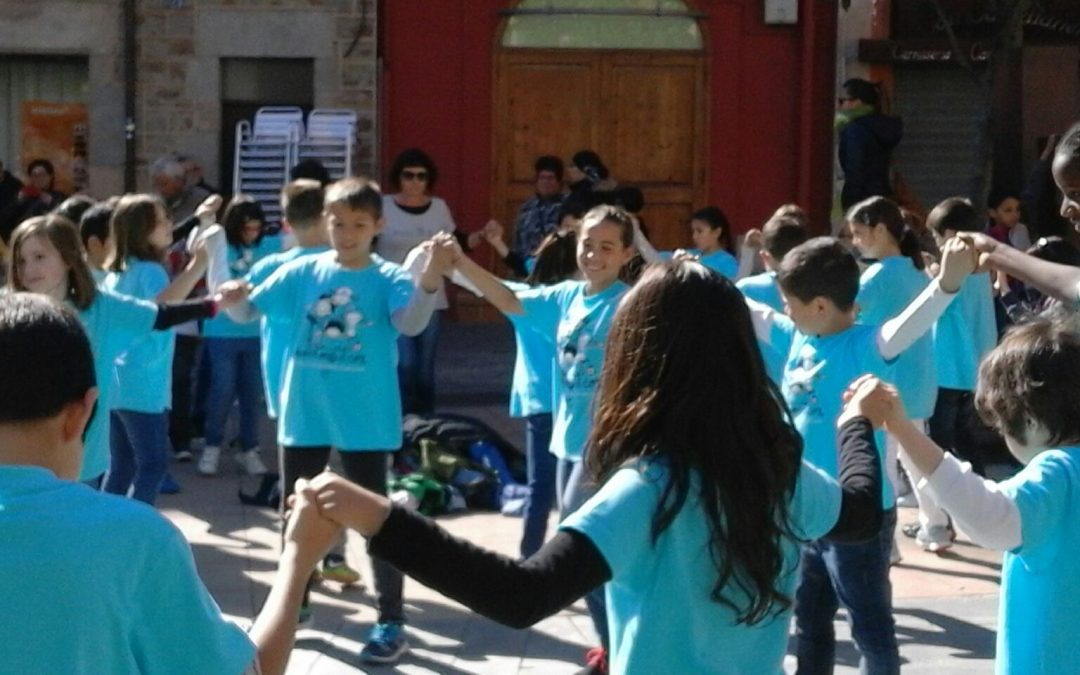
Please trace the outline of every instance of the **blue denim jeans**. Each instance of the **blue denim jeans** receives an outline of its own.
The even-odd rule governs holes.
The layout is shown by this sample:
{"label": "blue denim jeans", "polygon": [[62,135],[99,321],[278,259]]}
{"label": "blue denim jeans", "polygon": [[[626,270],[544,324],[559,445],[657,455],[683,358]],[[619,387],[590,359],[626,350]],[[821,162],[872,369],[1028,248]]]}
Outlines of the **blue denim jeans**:
{"label": "blue denim jeans", "polygon": [[234,400],[239,402],[239,438],[242,450],[247,450],[258,446],[258,425],[263,409],[261,400],[262,390],[259,338],[205,338],[206,355],[209,360],[210,384],[207,400],[205,435],[206,445],[220,447],[224,440],[225,425]]}
{"label": "blue denim jeans", "polygon": [[[592,497],[600,488],[588,478],[583,461],[573,461],[565,459],[557,459],[556,480],[559,498],[560,520],[564,519],[575,511]],[[610,653],[610,646],[606,608],[605,587],[602,585],[587,594],[584,599],[596,631],[603,647]]]}
{"label": "blue denim jeans", "polygon": [[147,413],[124,410],[113,410],[110,414],[110,442],[111,458],[110,467],[103,488],[105,492],[126,496],[131,490],[131,498],[153,505],[166,470],[169,443],[168,436],[168,413],[164,411],[157,413]]}
{"label": "blue denim jeans", "polygon": [[433,312],[427,327],[417,336],[399,336],[398,341],[399,360],[398,365],[398,372],[403,414],[430,414],[434,412],[435,402],[435,358],[442,311],[437,310]]}
{"label": "blue denim jeans", "polygon": [[549,452],[553,421],[551,413],[539,413],[526,417],[527,480],[530,491],[524,510],[523,533],[520,548],[521,558],[527,558],[537,551],[544,543],[548,520],[555,497],[556,457]]}
{"label": "blue denim jeans", "polygon": [[834,617],[841,603],[848,612],[853,640],[860,653],[860,673],[864,675],[895,675],[899,673],[899,655],[892,608],[892,591],[889,576],[889,558],[897,520],[896,509],[886,511],[882,527],[875,539],[859,544],[841,544],[818,540],[805,545],[802,552],[800,581],[796,594],[796,651],[799,675],[832,674],[835,660]]}

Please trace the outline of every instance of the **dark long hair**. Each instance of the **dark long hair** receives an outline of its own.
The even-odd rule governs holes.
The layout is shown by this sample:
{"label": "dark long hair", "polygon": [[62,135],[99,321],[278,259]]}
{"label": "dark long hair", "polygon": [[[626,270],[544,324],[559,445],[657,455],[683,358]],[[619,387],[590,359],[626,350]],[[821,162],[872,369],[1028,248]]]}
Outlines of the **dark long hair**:
{"label": "dark long hair", "polygon": [[710,553],[718,574],[709,597],[737,611],[739,621],[752,626],[789,607],[792,602],[776,585],[784,566],[783,538],[794,538],[788,511],[801,461],[802,443],[780,394],[767,377],[745,300],[733,284],[693,261],[652,265],[624,298],[613,320],[597,395],[597,412],[586,454],[587,467],[597,480],[603,480],[635,458],[654,458],[664,461],[670,471],[650,526],[654,544],[687,503],[694,473],[699,479],[697,494],[708,524]]}
{"label": "dark long hair", "polygon": [[896,203],[884,197],[875,196],[855,204],[849,209],[846,219],[850,222],[858,223],[872,228],[879,224],[883,225],[899,246],[901,254],[911,259],[918,270],[924,269],[925,263],[917,235],[909,228],[900,208]]}
{"label": "dark long hair", "polygon": [[540,285],[551,285],[573,277],[578,271],[576,251],[577,239],[576,233],[572,230],[556,230],[547,235],[540,243],[535,253],[535,265],[526,279],[527,283],[533,286]]}
{"label": "dark long hair", "polygon": [[[224,212],[222,219],[222,224],[228,244],[238,249],[248,246],[257,246],[265,234],[265,214],[261,205],[250,196],[243,194],[237,194],[231,199]],[[246,224],[253,219],[260,222],[261,228],[257,237],[251,244],[247,244],[244,239],[244,232]]]}

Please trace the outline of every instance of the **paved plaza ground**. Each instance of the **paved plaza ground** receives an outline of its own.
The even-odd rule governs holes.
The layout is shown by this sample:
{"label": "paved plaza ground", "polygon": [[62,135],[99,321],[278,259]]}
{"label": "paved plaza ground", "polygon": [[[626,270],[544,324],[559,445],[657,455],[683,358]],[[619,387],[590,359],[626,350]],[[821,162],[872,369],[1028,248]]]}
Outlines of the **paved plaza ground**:
{"label": "paved plaza ground", "polygon": [[[419,673],[471,674],[572,673],[581,665],[584,651],[596,641],[582,602],[523,631],[504,628],[410,580],[406,581],[405,594],[412,651],[398,666],[363,669],[355,659],[375,615],[370,589],[342,589],[328,583],[314,592],[315,626],[300,633],[288,674]],[[892,572],[903,672],[912,674],[991,673],[1001,557],[962,540],[943,556],[925,553],[901,535],[902,562]],[[158,507],[183,530],[194,550],[200,573],[223,610],[246,626],[263,602],[276,566],[279,536],[272,511],[240,505],[237,489],[254,490],[254,480],[240,475],[223,459],[221,476],[210,479],[197,476],[191,463],[172,467],[184,490],[180,495],[162,496]],[[523,426],[505,417],[506,401],[513,359],[513,338],[507,324],[445,324],[438,365],[440,409],[481,417],[514,441],[523,442]],[[493,513],[471,513],[439,519],[451,531],[477,544],[515,555],[522,521]],[[843,620],[836,622],[839,640],[837,673],[857,673],[857,656]],[[349,540],[349,556],[370,584],[371,575],[361,540]],[[901,525],[915,520],[914,510],[900,510]]]}

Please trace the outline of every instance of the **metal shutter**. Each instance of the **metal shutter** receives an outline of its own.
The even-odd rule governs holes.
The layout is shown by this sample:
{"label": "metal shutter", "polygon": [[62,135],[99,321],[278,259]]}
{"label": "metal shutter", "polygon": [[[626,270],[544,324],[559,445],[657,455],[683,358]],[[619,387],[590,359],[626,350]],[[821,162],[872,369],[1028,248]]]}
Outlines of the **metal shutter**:
{"label": "metal shutter", "polygon": [[895,88],[894,111],[903,118],[904,129],[903,137],[894,155],[894,163],[927,210],[945,198],[952,196],[967,196],[974,168],[977,124],[981,113],[981,95],[978,84],[970,74],[959,67],[897,66],[895,70]]}

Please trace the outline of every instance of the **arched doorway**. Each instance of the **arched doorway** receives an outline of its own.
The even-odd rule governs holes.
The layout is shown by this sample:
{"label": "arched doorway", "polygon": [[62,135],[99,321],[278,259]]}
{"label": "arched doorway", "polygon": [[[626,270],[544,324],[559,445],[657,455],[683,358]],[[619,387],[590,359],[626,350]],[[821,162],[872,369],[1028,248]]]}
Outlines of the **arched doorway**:
{"label": "arched doorway", "polygon": [[689,234],[684,224],[694,208],[703,205],[706,196],[708,147],[705,45],[698,14],[682,0],[524,0],[506,11],[496,48],[493,112],[494,183],[492,195],[492,212],[505,223],[512,223],[518,206],[533,193],[533,162],[538,155],[555,154],[567,160],[575,151],[588,148],[598,152],[620,184],[637,186],[645,193],[646,207],[643,216],[655,245],[668,249],[688,244]]}

